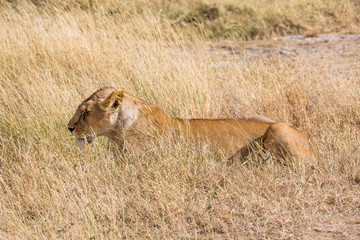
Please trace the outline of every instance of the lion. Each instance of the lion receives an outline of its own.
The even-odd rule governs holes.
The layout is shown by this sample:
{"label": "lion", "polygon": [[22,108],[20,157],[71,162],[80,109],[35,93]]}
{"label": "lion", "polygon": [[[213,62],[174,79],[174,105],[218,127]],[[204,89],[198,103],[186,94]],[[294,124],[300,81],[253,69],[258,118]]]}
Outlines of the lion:
{"label": "lion", "polygon": [[105,136],[119,148],[120,152],[130,151],[141,154],[148,143],[160,135],[174,135],[183,137],[199,147],[210,145],[213,150],[229,159],[240,154],[242,158],[247,155],[250,144],[260,139],[264,149],[269,151],[276,156],[283,157],[290,156],[313,160],[315,156],[305,135],[301,132],[282,122],[276,122],[270,119],[262,117],[257,117],[252,120],[248,120],[237,118],[211,119],[185,119],[173,118],[159,106],[149,103],[121,90],[110,87],[104,87],[93,93],[79,105],[74,115],[68,123],[68,129],[75,136],[77,144],[82,148],[87,143],[91,143],[96,136]]}

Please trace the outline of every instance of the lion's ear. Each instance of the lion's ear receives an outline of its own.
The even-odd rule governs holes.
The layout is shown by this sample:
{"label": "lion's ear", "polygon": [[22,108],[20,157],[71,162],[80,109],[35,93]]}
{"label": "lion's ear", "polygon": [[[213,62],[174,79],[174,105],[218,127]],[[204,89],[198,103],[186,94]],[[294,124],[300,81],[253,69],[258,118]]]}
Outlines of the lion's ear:
{"label": "lion's ear", "polygon": [[115,109],[116,109],[120,106],[122,101],[124,97],[124,91],[122,90],[116,90],[112,92],[107,99],[100,103],[100,105],[104,110],[108,110],[112,108]]}
{"label": "lion's ear", "polygon": [[87,112],[91,110],[95,103],[93,100],[89,100],[88,102],[81,107],[81,112],[83,113]]}

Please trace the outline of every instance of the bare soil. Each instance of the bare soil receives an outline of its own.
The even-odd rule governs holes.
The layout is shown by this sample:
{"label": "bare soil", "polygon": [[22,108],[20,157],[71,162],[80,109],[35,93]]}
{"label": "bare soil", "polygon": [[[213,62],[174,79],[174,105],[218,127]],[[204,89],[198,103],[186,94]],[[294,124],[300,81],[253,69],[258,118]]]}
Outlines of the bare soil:
{"label": "bare soil", "polygon": [[263,59],[267,59],[275,57],[288,58],[294,61],[306,59],[309,64],[321,68],[323,72],[334,76],[339,74],[346,75],[350,69],[359,72],[360,68],[360,35],[330,35],[308,36],[294,35],[272,40],[244,41],[238,42],[221,42],[209,44],[209,50],[217,56],[225,60],[239,55],[244,60],[248,60],[258,56]]}

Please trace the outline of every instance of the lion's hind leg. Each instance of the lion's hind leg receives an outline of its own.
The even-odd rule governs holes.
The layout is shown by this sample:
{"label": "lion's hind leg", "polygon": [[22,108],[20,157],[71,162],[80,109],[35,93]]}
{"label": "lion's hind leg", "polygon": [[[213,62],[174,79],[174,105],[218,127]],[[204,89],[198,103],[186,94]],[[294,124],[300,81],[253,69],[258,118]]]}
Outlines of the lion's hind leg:
{"label": "lion's hind leg", "polygon": [[303,133],[296,129],[291,127],[283,122],[276,122],[269,126],[263,137],[263,141],[265,150],[269,150],[273,155],[283,158],[291,157],[294,158],[301,158],[307,162],[315,160],[315,154],[314,154],[306,137]]}

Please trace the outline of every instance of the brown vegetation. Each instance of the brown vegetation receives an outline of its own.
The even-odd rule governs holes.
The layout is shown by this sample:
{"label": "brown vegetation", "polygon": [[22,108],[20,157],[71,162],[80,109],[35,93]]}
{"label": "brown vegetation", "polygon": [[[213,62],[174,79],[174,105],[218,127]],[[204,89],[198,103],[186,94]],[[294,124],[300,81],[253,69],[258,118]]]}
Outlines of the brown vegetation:
{"label": "brown vegetation", "polygon": [[[153,1],[131,1],[130,8],[127,1],[0,1],[0,239],[28,238],[99,239],[134,238],[325,238],[350,239],[359,237],[360,192],[360,121],[359,40],[307,43],[286,54],[278,54],[276,42],[238,43],[234,42],[210,43],[202,41],[207,36],[193,31],[194,27],[204,33],[207,26],[200,22],[168,22],[166,17],[154,9],[170,9],[168,15],[179,5],[185,17],[193,8],[190,1]],[[165,139],[141,159],[128,155],[120,162],[106,147],[106,142],[100,138],[82,152],[77,148],[66,126],[78,103],[97,89],[106,85],[116,86],[163,107],[172,115],[184,118],[197,117],[248,117],[260,114],[276,120],[282,120],[299,129],[307,135],[320,161],[311,169],[306,169],[300,161],[285,167],[266,154],[253,155],[246,163],[234,162],[230,164],[224,159],[212,155],[210,151],[195,149],[184,142],[169,143]],[[295,1],[303,11],[299,12],[293,7],[288,9],[284,1],[256,1],[252,11],[229,0],[228,2],[248,14],[255,10],[257,19],[274,8],[275,19],[280,19],[275,13],[282,13],[295,24],[305,25],[307,19],[295,22],[300,13],[305,18],[307,13],[313,13],[305,30],[279,31],[264,31],[252,38],[275,36],[305,31],[318,33],[332,31],[358,32],[358,1]],[[203,20],[207,24],[224,18],[224,6],[208,1],[209,6],[218,8],[219,17]],[[283,29],[292,29],[292,24],[280,24]],[[275,50],[266,50],[268,46],[275,46]]]}

